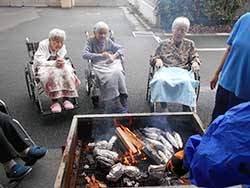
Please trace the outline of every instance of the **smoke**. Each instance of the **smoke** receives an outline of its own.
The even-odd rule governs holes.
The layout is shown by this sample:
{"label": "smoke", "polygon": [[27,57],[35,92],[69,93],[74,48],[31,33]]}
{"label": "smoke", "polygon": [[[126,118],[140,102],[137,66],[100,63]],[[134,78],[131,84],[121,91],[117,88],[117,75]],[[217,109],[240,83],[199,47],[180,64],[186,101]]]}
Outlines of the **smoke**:
{"label": "smoke", "polygon": [[93,122],[92,134],[92,138],[96,141],[105,140],[109,140],[114,134],[115,136],[115,128],[113,118],[100,118],[102,119],[98,119]]}

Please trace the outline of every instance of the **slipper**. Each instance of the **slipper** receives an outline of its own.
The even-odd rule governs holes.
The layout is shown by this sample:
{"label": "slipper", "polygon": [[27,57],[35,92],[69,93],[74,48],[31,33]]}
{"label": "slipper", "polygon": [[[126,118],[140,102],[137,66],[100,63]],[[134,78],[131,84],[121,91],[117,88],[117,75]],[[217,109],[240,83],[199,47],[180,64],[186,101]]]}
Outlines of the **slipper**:
{"label": "slipper", "polygon": [[65,110],[69,110],[74,109],[74,105],[70,102],[71,101],[65,100],[63,103]]}
{"label": "slipper", "polygon": [[52,104],[50,108],[53,114],[54,113],[60,113],[62,110],[61,105],[57,102],[53,104]]}

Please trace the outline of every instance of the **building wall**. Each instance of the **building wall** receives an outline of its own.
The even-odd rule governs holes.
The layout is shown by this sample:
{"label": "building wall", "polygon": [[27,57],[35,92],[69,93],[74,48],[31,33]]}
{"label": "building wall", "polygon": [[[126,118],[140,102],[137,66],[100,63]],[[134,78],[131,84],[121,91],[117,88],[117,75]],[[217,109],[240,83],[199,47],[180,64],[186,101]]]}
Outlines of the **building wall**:
{"label": "building wall", "polygon": [[[41,6],[60,6],[64,3],[69,4],[73,6],[123,6],[126,4],[126,0],[0,0],[0,6]],[[68,2],[70,3],[67,3]]]}
{"label": "building wall", "polygon": [[75,0],[75,6],[122,6],[126,5],[126,0]]}

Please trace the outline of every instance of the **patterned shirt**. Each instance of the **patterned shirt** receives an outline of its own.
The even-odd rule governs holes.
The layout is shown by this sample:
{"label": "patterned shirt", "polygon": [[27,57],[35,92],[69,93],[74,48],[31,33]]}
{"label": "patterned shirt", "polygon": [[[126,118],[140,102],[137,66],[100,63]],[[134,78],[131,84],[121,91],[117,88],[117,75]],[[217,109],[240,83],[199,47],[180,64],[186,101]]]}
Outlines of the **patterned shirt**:
{"label": "patterned shirt", "polygon": [[159,58],[161,59],[166,67],[176,67],[187,68],[188,70],[189,65],[195,63],[193,62],[197,62],[200,66],[201,63],[197,50],[193,41],[188,39],[184,38],[178,47],[175,44],[173,38],[169,38],[161,42],[160,44],[156,50],[155,54],[154,59]]}

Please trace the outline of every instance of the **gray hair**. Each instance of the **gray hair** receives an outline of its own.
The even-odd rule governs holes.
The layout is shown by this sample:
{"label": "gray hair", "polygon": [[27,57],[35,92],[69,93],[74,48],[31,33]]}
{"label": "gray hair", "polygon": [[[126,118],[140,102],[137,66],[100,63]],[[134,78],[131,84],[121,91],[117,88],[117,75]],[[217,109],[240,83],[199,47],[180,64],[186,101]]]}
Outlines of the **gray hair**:
{"label": "gray hair", "polygon": [[106,22],[101,21],[97,22],[94,26],[93,31],[96,32],[101,31],[99,30],[103,29],[109,30],[109,28],[108,24],[104,23]]}
{"label": "gray hair", "polygon": [[183,26],[186,27],[186,32],[188,32],[190,26],[190,22],[188,18],[186,17],[180,16],[182,17],[178,17],[173,21],[172,26],[172,30],[177,27],[179,26]]}
{"label": "gray hair", "polygon": [[53,39],[57,40],[55,39],[61,39],[66,40],[66,35],[65,31],[60,29],[55,28],[53,29],[49,32],[49,39],[55,40]]}

